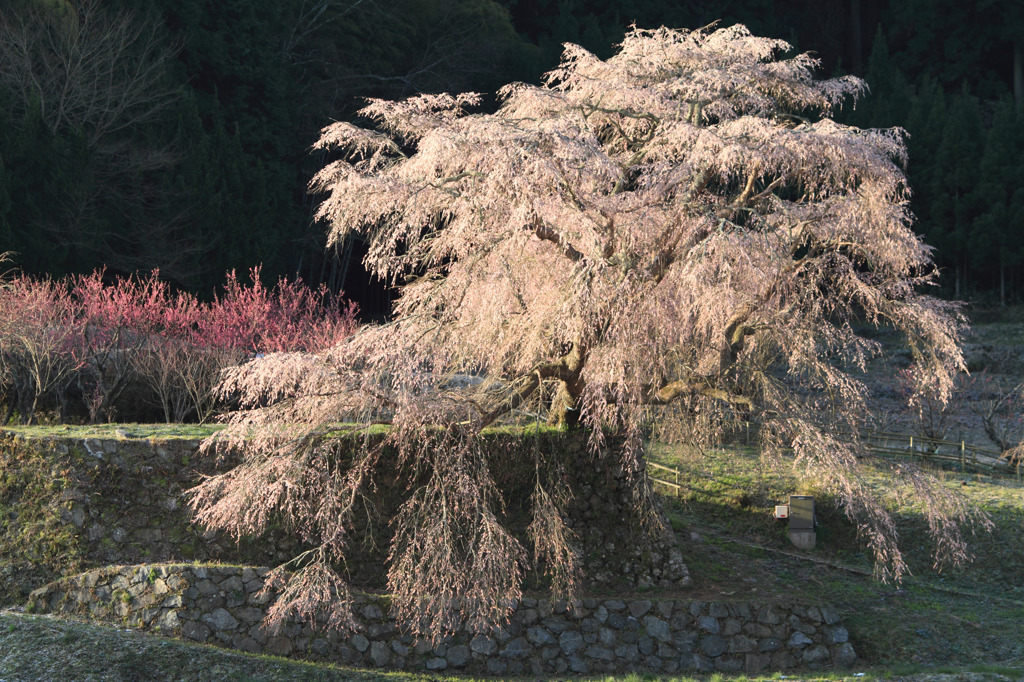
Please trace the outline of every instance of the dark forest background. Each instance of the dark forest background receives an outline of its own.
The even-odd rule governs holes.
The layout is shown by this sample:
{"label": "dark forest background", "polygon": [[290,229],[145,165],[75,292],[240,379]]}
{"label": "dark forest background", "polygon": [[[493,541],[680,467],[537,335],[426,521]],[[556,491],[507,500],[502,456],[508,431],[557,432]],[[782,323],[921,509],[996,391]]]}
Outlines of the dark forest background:
{"label": "dark forest background", "polygon": [[636,0],[632,2],[560,0],[1,0],[0,5],[0,251],[17,251],[14,264],[27,273],[60,276],[105,266],[111,276],[155,269],[175,286],[205,295],[223,281],[225,271],[262,264],[265,279],[299,275],[308,283],[346,291],[372,317],[386,311],[387,293],[368,283],[358,243],[325,252],[324,227],[310,222],[316,198],[306,194],[306,183],[325,159],[309,152],[322,126],[354,115],[366,97],[398,98],[420,92],[475,90],[487,93],[512,80],[536,81],[558,63],[562,42],[576,42],[606,58],[630,25],[696,28],[713,22],[744,23],[756,34],[782,38],[821,57],[821,76],[851,73],[867,78],[872,93],[839,118],[862,127],[903,126],[908,132],[916,227],[936,249],[944,295],[993,303],[1020,302],[1024,294],[1024,134],[1021,108],[1024,4],[1016,0],[711,0]]}

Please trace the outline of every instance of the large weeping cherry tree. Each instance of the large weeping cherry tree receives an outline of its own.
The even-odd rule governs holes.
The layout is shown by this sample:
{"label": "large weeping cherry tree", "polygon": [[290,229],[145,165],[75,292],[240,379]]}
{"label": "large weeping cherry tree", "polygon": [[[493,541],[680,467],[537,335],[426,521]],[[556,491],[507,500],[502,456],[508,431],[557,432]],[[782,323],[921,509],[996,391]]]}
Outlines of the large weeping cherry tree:
{"label": "large weeping cherry tree", "polygon": [[[495,113],[478,113],[479,95],[422,95],[399,102],[373,100],[361,112],[373,129],[342,122],[326,127],[317,146],[337,155],[312,181],[333,244],[357,237],[368,242],[367,269],[401,288],[391,323],[367,327],[325,355],[274,355],[228,372],[221,389],[242,402],[228,428],[209,445],[240,450],[243,463],[192,491],[200,522],[239,534],[259,532],[282,514],[313,548],[274,574],[280,594],[269,620],[319,615],[334,627],[350,626],[343,562],[365,495],[372,495],[385,452],[420,481],[393,521],[388,578],[398,616],[417,635],[436,637],[464,625],[482,627],[502,621],[519,595],[528,556],[540,562],[557,593],[573,593],[580,579],[575,540],[563,517],[568,491],[555,458],[538,452],[519,466],[536,472],[528,549],[501,525],[503,503],[479,435],[486,426],[525,415],[587,432],[596,453],[615,432],[617,466],[627,471],[649,533],[660,524],[642,462],[641,437],[652,425],[674,423],[671,433],[696,443],[710,442],[736,419],[756,422],[765,458],[789,453],[838,498],[887,576],[905,572],[892,520],[859,474],[856,433],[871,405],[858,372],[879,348],[857,330],[880,324],[901,330],[914,354],[918,394],[946,399],[963,364],[958,342],[961,321],[951,306],[921,293],[936,277],[929,250],[911,230],[902,130],[861,130],[836,123],[828,116],[866,89],[856,77],[815,81],[809,55],[784,58],[791,46],[735,27],[713,30],[633,30],[607,62],[572,44],[541,86],[516,83],[502,88]],[[968,560],[961,527],[988,521],[911,467],[894,469],[925,503],[940,564]],[[337,433],[389,423],[384,439],[341,457]]]}

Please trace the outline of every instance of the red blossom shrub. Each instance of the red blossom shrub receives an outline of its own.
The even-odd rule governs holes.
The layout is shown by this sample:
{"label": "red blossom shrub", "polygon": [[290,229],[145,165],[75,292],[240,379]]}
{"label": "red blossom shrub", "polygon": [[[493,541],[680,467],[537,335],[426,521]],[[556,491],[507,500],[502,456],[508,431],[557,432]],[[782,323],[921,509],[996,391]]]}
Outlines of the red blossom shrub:
{"label": "red blossom shrub", "polygon": [[67,389],[73,379],[73,375],[82,365],[77,339],[80,330],[74,303],[65,285],[48,279],[37,280],[21,276],[11,280],[0,292],[0,381],[7,406],[3,419],[4,424],[8,423],[17,411],[22,423],[32,424],[42,404],[49,400],[64,413],[67,401]]}
{"label": "red blossom shrub", "polygon": [[98,270],[90,275],[76,277],[71,280],[71,293],[77,308],[76,313],[79,322],[76,340],[82,364],[75,373],[75,381],[88,412],[90,423],[113,419],[113,406],[134,377],[134,359],[145,343],[150,324],[146,304],[147,294],[158,282],[155,276],[146,281],[135,277],[119,280],[114,286],[106,286],[103,281],[104,271]]}
{"label": "red blossom shrub", "polygon": [[[194,410],[200,419],[209,411],[206,407],[210,402],[203,388],[208,386],[208,375],[217,373],[222,365],[207,362],[208,349],[198,344],[195,331],[203,315],[203,306],[188,293],[172,293],[166,283],[159,280],[155,271],[144,294],[135,301],[143,308],[141,318],[147,331],[143,348],[133,358],[134,371],[153,393],[162,410],[166,423],[183,422]],[[196,395],[201,396],[197,404]]]}
{"label": "red blossom shrub", "polygon": [[145,277],[136,276],[105,282],[103,271],[62,281],[40,280],[22,276],[12,279],[0,292],[0,391],[6,407],[5,423],[17,412],[24,423],[33,420],[44,403],[57,407],[61,420],[67,416],[70,395],[80,402],[90,423],[114,418],[118,401],[132,385],[141,389],[151,403],[159,406],[166,421],[182,421],[190,416],[205,422],[217,408],[213,390],[223,369],[261,353],[322,350],[349,334],[355,325],[355,307],[329,295],[325,288],[311,290],[298,281],[281,280],[275,288],[263,287],[257,267],[251,271],[252,285],[240,283],[234,272],[229,273],[224,291],[208,304],[198,301],[192,294],[172,291],[156,271]]}
{"label": "red blossom shrub", "polygon": [[350,332],[354,325],[354,307],[331,300],[326,287],[311,289],[303,285],[300,279],[292,282],[282,278],[273,290],[262,286],[259,267],[250,270],[251,287],[240,283],[234,271],[229,272],[224,292],[212,302],[199,324],[197,332],[202,345],[239,350],[252,354],[295,351],[314,351],[328,348]]}

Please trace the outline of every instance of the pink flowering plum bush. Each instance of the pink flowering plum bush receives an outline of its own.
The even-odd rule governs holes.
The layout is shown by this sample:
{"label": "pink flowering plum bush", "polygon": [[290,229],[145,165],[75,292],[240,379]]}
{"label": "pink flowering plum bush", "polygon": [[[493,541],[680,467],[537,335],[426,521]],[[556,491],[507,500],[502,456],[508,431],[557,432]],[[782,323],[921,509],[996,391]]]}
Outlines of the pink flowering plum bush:
{"label": "pink flowering plum bush", "polygon": [[155,272],[146,277],[136,276],[107,281],[103,271],[58,281],[17,276],[0,288],[0,386],[6,406],[4,423],[18,414],[25,424],[34,421],[43,407],[56,408],[59,419],[65,419],[77,404],[90,423],[115,419],[119,402],[128,389],[142,390],[146,400],[159,408],[165,421],[208,420],[218,406],[214,389],[224,368],[247,361],[257,354],[323,350],[349,335],[355,327],[355,308],[322,289],[312,290],[297,281],[282,280],[272,289],[261,284],[259,268],[252,270],[252,285],[243,284],[230,272],[223,292],[206,304],[187,292],[174,292]]}

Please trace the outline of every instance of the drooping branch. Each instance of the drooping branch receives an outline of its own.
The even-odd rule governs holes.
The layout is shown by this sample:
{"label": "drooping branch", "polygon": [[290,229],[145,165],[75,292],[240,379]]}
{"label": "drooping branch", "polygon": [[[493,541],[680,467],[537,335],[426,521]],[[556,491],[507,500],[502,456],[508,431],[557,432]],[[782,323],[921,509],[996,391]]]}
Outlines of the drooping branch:
{"label": "drooping branch", "polygon": [[[682,222],[678,214],[666,226],[656,243],[657,249],[651,263],[649,271],[655,284],[661,282],[672,264],[681,258],[685,258],[697,245],[711,234],[710,225],[692,231],[680,249],[683,233],[680,229]],[[690,208],[695,197],[706,188],[712,177],[711,167],[706,167],[696,174],[687,190],[678,202],[681,208]]]}

